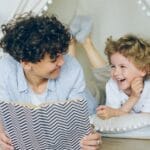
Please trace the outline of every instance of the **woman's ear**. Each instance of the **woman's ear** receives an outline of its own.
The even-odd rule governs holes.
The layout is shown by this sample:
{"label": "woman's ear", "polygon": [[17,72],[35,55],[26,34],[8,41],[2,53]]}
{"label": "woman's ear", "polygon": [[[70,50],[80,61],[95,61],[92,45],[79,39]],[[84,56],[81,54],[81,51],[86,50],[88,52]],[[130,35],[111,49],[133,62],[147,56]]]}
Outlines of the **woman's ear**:
{"label": "woman's ear", "polygon": [[23,69],[28,71],[31,70],[31,63],[27,61],[22,61],[20,62],[23,68]]}

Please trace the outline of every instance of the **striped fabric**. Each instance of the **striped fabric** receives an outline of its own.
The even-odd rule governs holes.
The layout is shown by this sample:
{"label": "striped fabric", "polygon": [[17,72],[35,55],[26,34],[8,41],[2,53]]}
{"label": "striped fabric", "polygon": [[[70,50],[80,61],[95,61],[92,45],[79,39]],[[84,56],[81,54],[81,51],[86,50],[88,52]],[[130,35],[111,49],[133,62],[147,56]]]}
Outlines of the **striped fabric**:
{"label": "striped fabric", "polygon": [[0,108],[1,118],[3,122],[4,127],[12,141],[13,144],[16,150],[80,150],[80,141],[82,137],[90,132],[90,125],[88,116],[87,103],[83,100],[72,100],[70,101],[60,102],[41,106],[38,108],[28,107],[26,106],[13,104],[4,102],[0,102]]}

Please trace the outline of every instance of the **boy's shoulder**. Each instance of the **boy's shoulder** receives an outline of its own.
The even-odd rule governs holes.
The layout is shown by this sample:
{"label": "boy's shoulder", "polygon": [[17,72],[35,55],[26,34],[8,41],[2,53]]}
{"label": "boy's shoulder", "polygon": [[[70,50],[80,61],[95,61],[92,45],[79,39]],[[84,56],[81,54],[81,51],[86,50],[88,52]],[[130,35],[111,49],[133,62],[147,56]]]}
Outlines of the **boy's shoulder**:
{"label": "boy's shoulder", "polygon": [[116,82],[114,82],[116,81],[111,78],[107,81],[106,86],[114,87],[117,88],[118,87]]}
{"label": "boy's shoulder", "polygon": [[144,82],[144,86],[149,87],[150,87],[150,78],[147,78]]}

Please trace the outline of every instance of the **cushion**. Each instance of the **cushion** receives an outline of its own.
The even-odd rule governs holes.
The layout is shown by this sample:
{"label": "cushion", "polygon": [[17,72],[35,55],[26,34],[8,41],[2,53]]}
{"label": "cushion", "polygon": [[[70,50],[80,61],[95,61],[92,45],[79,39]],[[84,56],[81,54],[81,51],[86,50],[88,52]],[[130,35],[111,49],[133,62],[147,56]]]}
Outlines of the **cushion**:
{"label": "cushion", "polygon": [[11,140],[15,149],[23,150],[27,149],[46,150],[51,149],[55,150],[74,149],[80,149],[80,141],[83,136],[90,133],[90,124],[88,114],[87,104],[85,100],[72,100],[68,101],[56,102],[49,104],[44,104],[40,106],[24,105],[8,103],[1,101],[0,104],[0,115],[3,122],[3,125]]}
{"label": "cushion", "polygon": [[95,127],[95,129],[102,133],[103,136],[109,137],[113,137],[130,138],[148,139],[150,139],[150,114],[146,114],[143,113],[139,114],[129,114],[117,117],[109,118],[111,119],[103,120],[101,119],[97,116],[96,115],[90,116],[90,121]]}

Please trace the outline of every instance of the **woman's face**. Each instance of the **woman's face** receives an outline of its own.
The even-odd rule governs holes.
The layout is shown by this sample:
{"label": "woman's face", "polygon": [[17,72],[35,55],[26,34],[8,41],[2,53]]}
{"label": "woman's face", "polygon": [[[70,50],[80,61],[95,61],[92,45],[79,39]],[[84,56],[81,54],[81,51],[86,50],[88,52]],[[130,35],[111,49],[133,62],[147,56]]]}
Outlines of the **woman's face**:
{"label": "woman's face", "polygon": [[39,61],[41,62],[33,63],[29,62],[24,68],[28,68],[28,73],[30,73],[30,75],[36,78],[43,79],[54,79],[58,77],[60,73],[61,67],[62,67],[64,63],[64,59],[62,54],[59,54],[56,59],[57,60],[52,60],[48,54],[45,54],[44,58]]}

